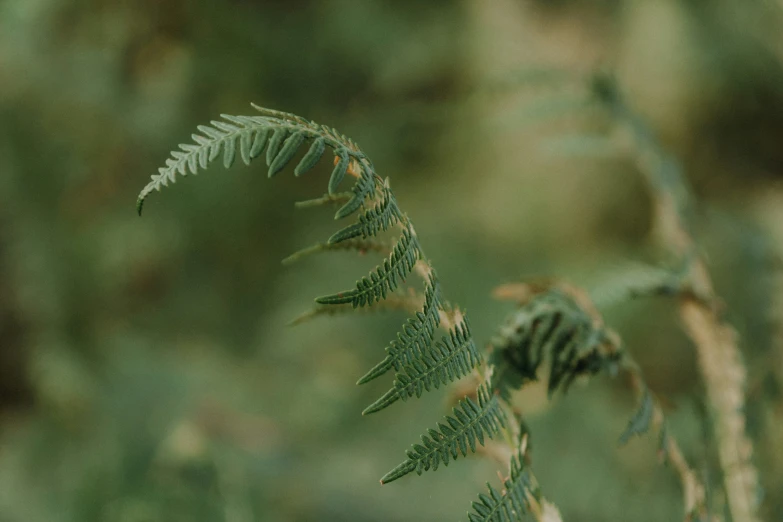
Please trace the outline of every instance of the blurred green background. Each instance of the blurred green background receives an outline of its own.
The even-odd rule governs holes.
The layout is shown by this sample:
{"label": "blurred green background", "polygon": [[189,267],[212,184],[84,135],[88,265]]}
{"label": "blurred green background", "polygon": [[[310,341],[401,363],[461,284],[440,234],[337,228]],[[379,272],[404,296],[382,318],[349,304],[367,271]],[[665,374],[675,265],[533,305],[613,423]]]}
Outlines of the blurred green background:
{"label": "blurred green background", "polygon": [[[780,3],[682,0],[511,1],[253,0],[0,0],[0,521],[444,521],[461,519],[486,480],[496,480],[495,464],[478,458],[380,488],[378,478],[404,458],[403,450],[447,411],[445,394],[435,394],[365,419],[358,415],[389,383],[357,388],[353,382],[378,360],[404,316],[344,317],[287,329],[286,322],[310,306],[313,297],[348,287],[373,261],[334,254],[282,268],[279,259],[336,231],[328,210],[294,211],[293,202],[323,194],[329,165],[302,179],[282,175],[271,183],[260,166],[207,172],[150,198],[143,220],[134,213],[135,195],[176,145],[219,113],[248,114],[250,101],[328,123],[357,140],[392,186],[440,274],[447,297],[468,309],[477,338],[487,341],[510,308],[489,296],[495,284],[551,274],[582,284],[606,275],[625,260],[658,260],[649,238],[651,202],[631,158],[619,153],[586,157],[550,153],[547,137],[607,127],[606,118],[587,109],[547,116],[550,102],[571,92],[567,84],[513,80],[515,74],[543,67],[585,72],[600,67],[614,71],[629,99],[683,164],[700,202],[695,226],[731,320],[741,335],[748,371],[748,419],[762,481],[765,519],[783,519],[783,278],[779,261],[783,240],[783,12]],[[535,390],[522,403],[533,431],[533,465],[543,489],[568,521],[668,521],[682,518],[681,496],[675,475],[657,463],[655,436],[642,437],[619,449],[616,442],[635,406],[625,382],[603,376],[548,404]],[[692,348],[681,332],[670,300],[657,299],[605,310],[667,405],[673,431],[705,482],[720,483]],[[474,95],[499,80],[507,84],[499,94]],[[721,489],[711,490],[714,506],[722,505]]]}

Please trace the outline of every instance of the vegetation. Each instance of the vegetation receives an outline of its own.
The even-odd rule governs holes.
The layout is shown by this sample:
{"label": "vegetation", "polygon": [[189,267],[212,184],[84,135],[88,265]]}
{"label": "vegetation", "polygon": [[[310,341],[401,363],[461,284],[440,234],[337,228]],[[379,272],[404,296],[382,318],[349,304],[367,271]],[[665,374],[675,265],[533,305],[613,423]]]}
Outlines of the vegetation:
{"label": "vegetation", "polygon": [[[357,179],[334,218],[342,219],[362,209],[357,222],[331,235],[325,247],[360,236],[371,243],[379,234],[398,224],[400,233],[385,259],[351,289],[315,299],[316,303],[324,307],[306,315],[312,317],[332,306],[359,308],[393,299],[392,306],[407,304],[412,315],[387,350],[388,356],[358,381],[365,384],[393,368],[397,371],[392,388],[361,412],[366,415],[448,384],[473,372],[479,386],[461,399],[452,416],[428,431],[407,453],[407,459],[380,478],[383,485],[415,471],[419,475],[484,446],[504,432],[510,476],[500,493],[490,485],[491,497],[481,496],[471,520],[520,521],[530,512],[539,520],[559,519],[559,512],[532,487],[532,475],[523,464],[529,431],[522,432],[519,413],[513,410],[512,393],[535,381],[543,364],[549,367],[547,387],[549,396],[560,387],[565,391],[576,378],[619,366],[631,374],[642,403],[619,440],[624,444],[633,434],[645,434],[656,416],[663,459],[672,460],[682,482],[686,520],[712,518],[713,507],[708,504],[705,489],[684,459],[673,437],[661,428],[662,412],[642,378],[638,366],[622,348],[617,334],[607,329],[587,294],[566,285],[553,283],[537,288],[523,285],[510,291],[518,297],[520,309],[503,328],[484,367],[463,312],[442,299],[438,277],[422,250],[411,220],[401,211],[388,183],[377,174],[371,161],[353,141],[330,128],[291,114],[256,107],[263,116],[225,116],[193,135],[194,144],[182,144],[138,196],[137,208],[140,214],[147,195],[176,181],[177,175],[195,174],[222,155],[225,168],[232,166],[238,149],[246,165],[265,150],[270,179],[290,164],[307,141],[307,150],[293,172],[298,176],[314,168],[328,146],[334,153],[334,168],[320,205],[341,200],[335,193],[348,172]],[[678,163],[663,150],[642,120],[626,106],[612,78],[599,73],[588,82],[593,95],[621,125],[628,125],[656,201],[655,206],[663,235],[686,268],[678,273],[657,269],[664,278],[646,290],[658,293],[662,288],[679,298],[684,324],[700,352],[699,361],[712,411],[728,506],[733,520],[756,520],[758,480],[744,426],[744,369],[737,350],[734,331],[718,315],[706,265],[694,252],[687,219],[690,200]],[[398,292],[402,283],[415,271],[424,280],[424,293]],[[637,297],[644,294],[639,281],[631,279],[627,293]],[[434,332],[441,324],[449,334],[436,342]],[[365,243],[358,243],[361,253],[367,248]],[[305,250],[315,253],[321,245]]]}
{"label": "vegetation", "polygon": [[[782,505],[780,323],[781,220],[777,139],[781,65],[778,6],[624,2],[459,4],[250,4],[220,9],[202,2],[142,9],[11,0],[0,7],[0,74],[7,88],[0,95],[0,199],[0,338],[3,342],[0,518],[10,520],[458,520],[646,520],[774,521]],[[181,181],[165,200],[148,202],[144,220],[132,219],[124,202],[143,171],[194,127],[198,132],[175,150],[138,196],[138,213],[153,192],[205,171],[198,183]],[[262,108],[198,125],[223,109],[233,112],[249,98],[318,118],[356,137],[293,114]],[[274,187],[253,176],[263,160]],[[242,161],[250,169],[215,173]],[[315,294],[311,310],[296,313]]]}

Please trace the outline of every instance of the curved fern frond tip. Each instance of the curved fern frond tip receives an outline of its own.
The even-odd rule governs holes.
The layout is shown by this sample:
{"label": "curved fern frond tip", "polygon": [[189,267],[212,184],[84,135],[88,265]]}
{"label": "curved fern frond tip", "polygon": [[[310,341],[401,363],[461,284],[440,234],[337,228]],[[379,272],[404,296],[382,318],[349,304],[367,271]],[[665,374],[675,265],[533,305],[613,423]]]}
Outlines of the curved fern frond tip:
{"label": "curved fern frond tip", "polygon": [[[239,154],[244,164],[249,165],[265,151],[269,177],[273,177],[291,163],[306,142],[310,144],[294,170],[294,175],[299,176],[313,169],[323,156],[328,147],[335,154],[335,165],[328,184],[328,194],[335,195],[347,172],[357,178],[349,199],[337,213],[338,218],[344,217],[356,211],[366,199],[375,193],[376,175],[367,162],[359,162],[366,157],[353,141],[331,128],[292,114],[259,107],[252,104],[263,115],[257,116],[243,116],[221,115],[222,120],[212,120],[209,125],[198,125],[198,133],[192,135],[192,143],[180,144],[140,193],[137,200],[137,212],[141,214],[144,202],[151,192],[175,182],[178,176],[198,173],[220,158],[225,168],[231,168]],[[385,218],[382,223],[389,224]]]}
{"label": "curved fern frond tip", "polygon": [[[319,306],[292,321],[298,323],[317,317],[354,312],[404,309],[412,314],[393,341],[387,346],[385,358],[358,381],[362,385],[394,369],[395,376],[390,390],[362,413],[373,413],[390,405],[447,385],[469,374],[482,364],[483,359],[472,337],[467,317],[443,299],[437,274],[422,250],[410,219],[399,207],[388,182],[376,173],[373,165],[353,140],[328,127],[289,113],[252,105],[260,114],[252,116],[221,115],[221,119],[199,127],[190,144],[181,144],[141,191],[136,202],[139,215],[149,194],[175,182],[178,177],[197,173],[219,160],[224,168],[231,168],[238,155],[247,166],[263,154],[269,178],[275,176],[301,156],[292,173],[299,176],[313,169],[329,148],[334,155],[333,168],[323,197],[296,204],[300,208],[338,203],[335,220],[358,213],[356,221],[332,234],[327,240],[292,254],[283,263],[289,263],[311,254],[330,251],[377,252],[385,254],[385,258],[366,275],[358,279],[354,288],[315,299]],[[486,384],[479,387],[475,396],[466,396],[436,428],[428,430],[407,454],[407,460],[385,475],[381,483],[391,482],[415,470],[418,474],[473,452],[489,438],[495,438],[507,424],[499,395]],[[423,278],[424,292],[403,292],[402,288],[411,273]],[[346,177],[352,178],[353,184],[348,190],[338,191]],[[439,328],[446,334],[438,340],[435,333]],[[390,232],[391,241],[379,236]]]}

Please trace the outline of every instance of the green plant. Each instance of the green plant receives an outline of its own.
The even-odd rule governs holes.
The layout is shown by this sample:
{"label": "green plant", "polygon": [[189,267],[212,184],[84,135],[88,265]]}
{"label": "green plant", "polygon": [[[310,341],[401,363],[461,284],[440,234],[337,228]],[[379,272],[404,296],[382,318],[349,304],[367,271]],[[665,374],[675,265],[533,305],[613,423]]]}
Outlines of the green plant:
{"label": "green plant", "polygon": [[[412,314],[386,348],[386,356],[357,382],[365,384],[391,371],[396,372],[390,389],[362,412],[367,415],[470,376],[472,384],[451,413],[434,428],[428,429],[406,454],[406,459],[380,479],[385,485],[415,471],[418,475],[479,451],[497,458],[508,472],[500,490],[489,485],[489,495],[481,494],[468,518],[473,522],[523,520],[529,513],[539,520],[559,520],[557,509],[545,500],[533,476],[527,451],[529,436],[521,414],[513,405],[512,393],[538,378],[542,366],[549,366],[548,389],[550,396],[560,388],[565,392],[574,380],[604,371],[627,374],[638,396],[639,408],[620,437],[621,444],[655,426],[659,431],[661,451],[682,479],[686,518],[709,516],[704,487],[686,462],[674,438],[666,431],[662,410],[641,376],[641,371],[616,333],[606,327],[588,293],[558,280],[546,284],[502,286],[498,294],[516,302],[518,307],[493,338],[488,359],[476,346],[466,314],[443,297],[437,274],[423,250],[411,220],[400,208],[387,180],[380,177],[371,161],[355,142],[330,128],[295,115],[257,107],[259,116],[225,116],[193,134],[193,144],[181,144],[138,196],[138,213],[150,193],[175,181],[178,176],[197,173],[219,159],[227,169],[238,156],[248,165],[264,153],[270,178],[300,157],[293,171],[296,176],[309,172],[329,150],[334,155],[334,167],[324,197],[300,203],[298,207],[339,204],[335,219],[356,215],[356,222],[337,231],[327,240],[287,257],[287,263],[313,253],[340,250],[384,253],[387,257],[367,275],[358,279],[354,288],[315,299],[317,307],[294,322],[321,315],[350,312],[365,307],[408,310]],[[626,297],[662,293],[682,296],[683,314],[697,314],[696,322],[713,313],[709,283],[692,276],[696,262],[680,232],[678,254],[686,265],[685,276],[679,270],[649,269],[646,284],[622,284]],[[603,77],[597,77],[591,87],[597,100],[612,109],[620,121],[630,121],[638,136],[647,137],[637,121],[618,109],[619,99]],[[678,179],[667,170],[662,177],[655,171],[649,176],[662,202],[682,194]],[[668,218],[682,216],[677,199],[662,210]],[[422,290],[403,289],[411,275],[422,280]],[[692,336],[710,335],[713,325],[693,326]],[[664,153],[645,142],[647,156],[660,160]],[[347,177],[354,180],[349,191],[337,192]],[[382,236],[393,235],[391,245]],[[439,329],[446,333],[438,339]]]}

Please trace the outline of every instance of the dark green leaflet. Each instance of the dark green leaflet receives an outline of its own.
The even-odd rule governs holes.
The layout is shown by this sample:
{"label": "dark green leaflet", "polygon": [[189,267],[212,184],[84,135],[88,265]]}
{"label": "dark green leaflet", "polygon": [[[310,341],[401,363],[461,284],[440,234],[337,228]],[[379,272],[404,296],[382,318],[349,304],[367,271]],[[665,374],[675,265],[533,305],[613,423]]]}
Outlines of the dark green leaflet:
{"label": "dark green leaflet", "polygon": [[324,138],[320,137],[314,140],[309,150],[296,167],[294,173],[296,176],[300,176],[313,168],[321,158],[325,150],[326,146]]}
{"label": "dark green leaflet", "polygon": [[286,140],[277,155],[269,166],[268,177],[272,177],[281,171],[296,154],[299,148],[304,142],[306,138],[306,134],[303,131],[299,131],[290,135]]}
{"label": "dark green leaflet", "polygon": [[289,131],[284,127],[275,128],[267,146],[266,161],[267,165],[270,166],[278,154],[279,150]]}

